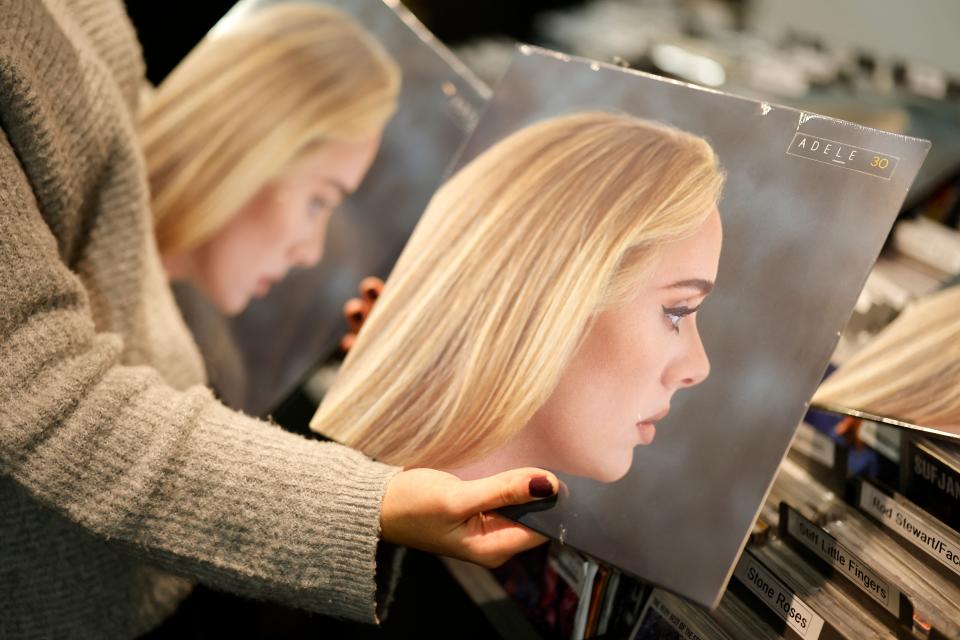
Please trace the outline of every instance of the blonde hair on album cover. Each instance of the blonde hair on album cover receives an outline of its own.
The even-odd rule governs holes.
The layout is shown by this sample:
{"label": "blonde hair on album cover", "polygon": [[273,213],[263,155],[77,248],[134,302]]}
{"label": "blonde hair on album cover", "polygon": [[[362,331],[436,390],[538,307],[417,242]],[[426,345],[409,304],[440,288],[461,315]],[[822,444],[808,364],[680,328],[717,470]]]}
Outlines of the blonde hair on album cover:
{"label": "blonde hair on album cover", "polygon": [[936,427],[960,427],[960,286],[954,286],[915,302],[825,381],[814,395],[813,403],[859,410],[923,426]]}
{"label": "blonde hair on album cover", "polygon": [[704,139],[663,125],[625,115],[591,111],[547,120],[511,134],[462,168],[434,195],[311,425],[317,431],[392,464],[449,468],[475,460],[511,440],[549,397],[595,313],[630,300],[661,244],[690,235],[701,227],[720,195],[723,179],[712,149]]}
{"label": "blonde hair on album cover", "polygon": [[162,252],[179,252],[193,248],[219,231],[262,186],[294,158],[316,145],[335,140],[360,140],[378,133],[395,110],[400,81],[400,70],[379,43],[345,14],[334,8],[316,4],[284,3],[257,10],[202,41],[162,83],[140,113],[140,133],[145,152],[158,244]]}

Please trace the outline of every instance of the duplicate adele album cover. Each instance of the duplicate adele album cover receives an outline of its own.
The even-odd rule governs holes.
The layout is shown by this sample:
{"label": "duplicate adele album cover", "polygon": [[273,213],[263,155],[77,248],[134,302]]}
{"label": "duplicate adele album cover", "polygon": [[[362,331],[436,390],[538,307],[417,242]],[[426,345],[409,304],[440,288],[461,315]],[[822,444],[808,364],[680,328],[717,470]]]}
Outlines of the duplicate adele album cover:
{"label": "duplicate adele album cover", "polygon": [[[325,220],[322,258],[315,266],[294,269],[287,275],[274,264],[281,261],[264,249],[252,253],[245,267],[273,285],[261,288],[240,315],[225,317],[191,286],[177,285],[177,300],[207,360],[206,365],[213,386],[225,403],[254,415],[267,415],[295,390],[309,372],[334,352],[345,331],[342,309],[365,276],[386,276],[451,162],[472,128],[490,92],[401,4],[372,0],[241,0],[223,17],[186,64],[224,64],[218,75],[233,81],[232,93],[220,100],[244,101],[243,77],[236,78],[236,56],[262,61],[259,74],[277,79],[288,78],[283,101],[287,112],[313,102],[317,111],[323,108],[324,93],[315,88],[323,79],[305,59],[328,57],[322,46],[330,24],[348,23],[384,55],[396,73],[396,108],[390,115],[367,168],[339,170],[350,193],[321,194],[325,204],[318,213]],[[285,116],[278,98],[254,119],[264,130],[277,129]],[[363,77],[347,81],[359,86]]]}
{"label": "duplicate adele album cover", "polygon": [[431,199],[312,424],[315,430],[392,464],[439,468],[469,479],[524,465],[555,470],[564,484],[557,500],[508,511],[518,521],[636,576],[710,607],[718,602],[790,441],[828,362],[842,329],[928,149],[928,142],[539,49],[521,46],[445,182]]}

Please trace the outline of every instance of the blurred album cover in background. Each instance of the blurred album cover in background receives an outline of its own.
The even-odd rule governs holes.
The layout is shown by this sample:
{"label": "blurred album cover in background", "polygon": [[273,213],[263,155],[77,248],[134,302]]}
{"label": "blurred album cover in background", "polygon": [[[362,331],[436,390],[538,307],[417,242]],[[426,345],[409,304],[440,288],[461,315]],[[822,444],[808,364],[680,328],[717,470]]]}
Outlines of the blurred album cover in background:
{"label": "blurred album cover in background", "polygon": [[[195,288],[179,283],[174,285],[178,303],[204,355],[212,386],[226,403],[254,415],[266,415],[281,403],[316,365],[335,352],[346,329],[342,312],[344,303],[357,294],[358,283],[370,274],[385,277],[455,154],[474,125],[489,91],[401,5],[377,0],[311,0],[307,4],[332,7],[346,13],[378,40],[400,68],[402,76],[398,108],[388,123],[372,167],[357,190],[334,212],[328,227],[322,260],[316,267],[295,270],[271,288],[267,295],[252,302],[241,315],[231,318],[221,315]],[[257,19],[257,11],[284,4],[286,0],[244,0],[235,5],[209,33],[207,38],[229,33],[238,23]]]}

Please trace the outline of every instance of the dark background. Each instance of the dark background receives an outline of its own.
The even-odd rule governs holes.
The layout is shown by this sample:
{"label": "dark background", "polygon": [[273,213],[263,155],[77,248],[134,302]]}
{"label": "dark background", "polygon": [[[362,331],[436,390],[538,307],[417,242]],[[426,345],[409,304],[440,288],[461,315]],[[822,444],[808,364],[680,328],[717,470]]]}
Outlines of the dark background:
{"label": "dark background", "polygon": [[[584,4],[583,0],[487,0],[481,2],[467,2],[444,0],[410,0],[404,3],[439,39],[449,45],[455,45],[480,35],[504,35],[520,41],[544,44],[533,30],[533,17],[546,10]],[[207,0],[199,3],[180,0],[160,3],[149,0],[126,0],[125,4],[143,46],[148,78],[155,84],[159,83],[219,19],[236,3],[232,0]]]}

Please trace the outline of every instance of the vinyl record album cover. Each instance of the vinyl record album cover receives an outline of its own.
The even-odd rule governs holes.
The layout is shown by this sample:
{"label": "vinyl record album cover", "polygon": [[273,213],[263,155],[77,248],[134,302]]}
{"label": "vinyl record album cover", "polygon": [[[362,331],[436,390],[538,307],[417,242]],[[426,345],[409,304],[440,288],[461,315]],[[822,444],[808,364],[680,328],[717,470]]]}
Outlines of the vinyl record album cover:
{"label": "vinyl record album cover", "polygon": [[929,147],[929,142],[531,47],[520,47],[448,179],[432,198],[311,427],[392,464],[441,468],[468,479],[523,465],[556,471],[564,484],[557,500],[507,511],[520,522],[646,581],[711,607],[718,602],[774,477],[868,274]]}
{"label": "vinyl record album cover", "polygon": [[960,286],[953,285],[915,300],[896,318],[827,378],[814,395],[813,406],[836,413],[950,440],[960,441]]}
{"label": "vinyl record album cover", "polygon": [[286,4],[328,6],[345,13],[376,38],[400,69],[401,87],[397,108],[388,123],[374,161],[358,189],[335,210],[327,227],[322,260],[316,267],[294,270],[234,318],[221,315],[198,291],[187,285],[175,285],[176,298],[203,352],[212,385],[225,402],[254,415],[264,415],[277,407],[316,365],[334,352],[346,329],[342,311],[344,303],[357,294],[357,286],[366,275],[385,277],[450,163],[474,125],[489,92],[402,4],[377,0],[243,0],[219,21],[208,37],[226,36],[245,21],[257,21],[257,12]]}

